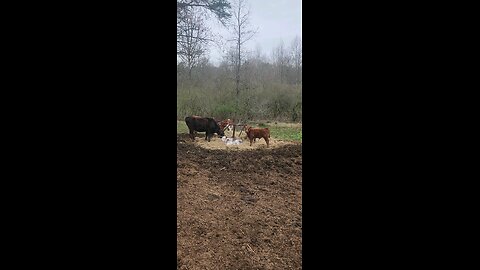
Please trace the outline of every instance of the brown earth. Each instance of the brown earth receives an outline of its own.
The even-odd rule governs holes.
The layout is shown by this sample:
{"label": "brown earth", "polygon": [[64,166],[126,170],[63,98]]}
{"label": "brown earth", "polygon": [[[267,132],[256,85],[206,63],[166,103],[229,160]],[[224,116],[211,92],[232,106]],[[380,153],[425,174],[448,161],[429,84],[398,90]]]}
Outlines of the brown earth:
{"label": "brown earth", "polygon": [[[228,151],[224,149],[207,149],[199,146],[199,141],[193,142],[188,138],[188,134],[177,134],[177,269],[302,269],[302,152],[300,143],[292,143],[269,148],[252,147],[243,151]],[[256,144],[266,142],[262,140]]]}

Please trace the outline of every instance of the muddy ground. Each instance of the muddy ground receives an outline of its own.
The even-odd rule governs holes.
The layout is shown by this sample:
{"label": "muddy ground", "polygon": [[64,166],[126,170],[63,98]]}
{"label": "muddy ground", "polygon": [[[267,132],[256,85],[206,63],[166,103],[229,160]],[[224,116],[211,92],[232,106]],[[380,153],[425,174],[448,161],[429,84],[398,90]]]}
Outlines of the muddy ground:
{"label": "muddy ground", "polygon": [[177,134],[177,269],[302,269],[302,152],[300,143],[291,143],[268,148],[262,147],[254,147],[240,151],[228,151],[224,149],[207,149],[199,145],[200,133],[195,143],[188,139],[188,134]]}

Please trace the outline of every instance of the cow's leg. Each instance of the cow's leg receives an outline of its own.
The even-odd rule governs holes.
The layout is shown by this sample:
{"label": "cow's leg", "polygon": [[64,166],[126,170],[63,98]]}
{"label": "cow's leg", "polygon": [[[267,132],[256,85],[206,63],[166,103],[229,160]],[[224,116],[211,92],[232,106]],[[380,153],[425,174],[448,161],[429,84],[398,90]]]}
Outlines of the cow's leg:
{"label": "cow's leg", "polygon": [[189,133],[191,134],[189,134],[191,139],[192,139],[193,142],[195,139],[194,140],[195,136],[194,138],[194,133],[191,129]]}
{"label": "cow's leg", "polygon": [[209,135],[207,131],[206,133],[205,140],[209,139],[208,138],[208,134]]}
{"label": "cow's leg", "polygon": [[210,140],[213,134],[209,134],[207,135],[208,141],[209,143],[210,141]]}
{"label": "cow's leg", "polygon": [[252,146],[252,143],[253,139],[249,139],[250,141],[250,146]]}
{"label": "cow's leg", "polygon": [[268,137],[264,137],[264,138],[266,142],[268,148],[269,146],[269,141]]}

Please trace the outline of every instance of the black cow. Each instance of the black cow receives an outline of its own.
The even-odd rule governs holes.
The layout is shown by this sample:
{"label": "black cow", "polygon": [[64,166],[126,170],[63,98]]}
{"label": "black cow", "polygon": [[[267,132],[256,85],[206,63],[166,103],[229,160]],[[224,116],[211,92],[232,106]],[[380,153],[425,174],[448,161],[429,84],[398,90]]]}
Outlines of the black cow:
{"label": "black cow", "polygon": [[216,133],[220,136],[224,136],[224,132],[223,131],[218,124],[213,118],[207,118],[196,116],[189,116],[185,118],[186,125],[187,125],[189,129],[190,137],[194,142],[194,131],[201,132],[206,132],[206,136],[205,139],[209,142],[214,133]]}

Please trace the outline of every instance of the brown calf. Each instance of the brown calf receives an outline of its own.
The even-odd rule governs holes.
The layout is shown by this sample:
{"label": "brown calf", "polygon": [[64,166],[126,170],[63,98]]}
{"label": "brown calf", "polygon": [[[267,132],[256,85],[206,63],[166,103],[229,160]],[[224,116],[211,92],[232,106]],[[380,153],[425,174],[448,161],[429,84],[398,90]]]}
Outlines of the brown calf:
{"label": "brown calf", "polygon": [[227,127],[230,132],[233,128],[233,121],[230,119],[226,119],[222,121],[217,122],[222,130],[225,130]]}
{"label": "brown calf", "polygon": [[268,128],[258,128],[246,127],[246,131],[245,131],[247,136],[250,141],[250,146],[252,146],[252,143],[255,138],[264,138],[264,139],[266,142],[268,148],[269,144],[270,133]]}

